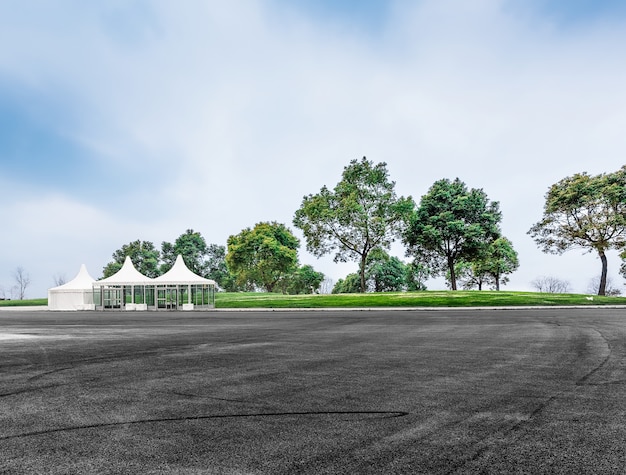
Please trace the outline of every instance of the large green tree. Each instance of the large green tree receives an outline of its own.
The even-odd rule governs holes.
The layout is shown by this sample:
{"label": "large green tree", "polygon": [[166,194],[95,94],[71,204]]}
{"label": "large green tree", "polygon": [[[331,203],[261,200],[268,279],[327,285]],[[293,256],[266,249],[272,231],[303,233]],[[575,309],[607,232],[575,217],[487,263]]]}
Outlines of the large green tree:
{"label": "large green tree", "polygon": [[519,261],[518,254],[515,250],[511,241],[502,235],[489,244],[486,251],[486,256],[481,260],[480,264],[483,270],[491,277],[495,290],[500,290],[500,285],[508,283],[508,275],[518,269],[519,265]]}
{"label": "large green tree", "polygon": [[263,222],[256,224],[253,229],[247,228],[236,235],[231,235],[227,240],[228,249],[226,260],[229,270],[236,278],[239,285],[260,287],[269,292],[273,292],[280,281],[296,270],[298,263],[298,257],[297,253],[300,242],[285,225],[275,222]]}
{"label": "large green tree", "polygon": [[113,261],[109,262],[103,269],[103,276],[106,278],[118,272],[121,268],[126,257],[129,256],[136,269],[144,275],[148,277],[153,278],[160,275],[159,265],[160,253],[155,247],[153,242],[137,240],[124,245],[113,253]]}
{"label": "large green tree", "polygon": [[396,237],[400,235],[404,224],[414,207],[412,198],[397,197],[395,191],[395,182],[389,180],[386,162],[375,164],[364,157],[362,160],[353,160],[343,170],[341,181],[330,191],[325,185],[318,193],[305,196],[300,207],[296,212],[293,222],[296,227],[302,230],[306,241],[307,251],[319,257],[335,251],[334,262],[353,260],[359,260],[360,290],[365,293],[366,288],[365,266],[369,253],[376,248],[387,249]]}
{"label": "large green tree", "polygon": [[209,254],[209,247],[200,232],[197,232],[192,229],[188,229],[176,239],[175,243],[162,242],[161,248],[162,254],[162,263],[160,269],[162,273],[166,272],[174,265],[177,255],[181,255],[187,267],[196,274],[201,276],[206,277],[208,272],[207,262],[206,261]]}
{"label": "large green tree", "polygon": [[280,285],[284,293],[291,294],[311,294],[319,291],[321,284],[325,277],[323,273],[317,271],[310,265],[302,265],[293,272],[284,278]]}
{"label": "large green tree", "polygon": [[205,273],[204,277],[214,280],[218,285],[220,289],[227,291],[234,291],[245,290],[238,286],[234,277],[228,269],[226,261],[226,246],[214,244],[209,244],[206,253],[206,258],[204,263],[205,269]]}
{"label": "large green tree", "polygon": [[401,291],[406,288],[407,280],[407,266],[398,258],[390,255],[382,249],[376,249],[369,254],[366,266],[366,276],[368,288],[375,292],[396,291]]}
{"label": "large green tree", "polygon": [[501,236],[488,244],[480,255],[471,262],[461,261],[455,267],[455,271],[457,278],[462,284],[464,288],[471,289],[477,287],[480,291],[486,283],[492,287],[492,288],[499,291],[502,284],[506,284],[509,280],[507,275],[514,272],[519,266],[519,262],[518,255],[513,246],[510,240],[503,236]]}
{"label": "large green tree", "polygon": [[431,269],[416,260],[409,262],[406,266],[406,287],[407,291],[423,291],[427,290],[426,282],[431,274]]}
{"label": "large green tree", "polygon": [[455,270],[455,264],[460,261],[470,262],[479,256],[489,242],[500,236],[499,224],[501,217],[498,202],[491,202],[482,189],[470,189],[457,177],[454,181],[443,179],[434,183],[426,195],[422,197],[419,206],[413,213],[403,239],[408,248],[408,253],[414,255],[418,261],[426,264],[432,270],[434,275],[449,272],[451,289],[457,290],[457,282]]}
{"label": "large green tree", "polygon": [[343,279],[340,278],[334,285],[331,294],[351,293],[355,293],[360,292],[361,288],[360,283],[360,277],[358,273],[350,273]]}
{"label": "large green tree", "polygon": [[[428,276],[428,270],[424,267],[416,263],[406,264],[396,257],[390,255],[384,250],[377,248],[370,253],[366,262],[366,287],[369,292],[382,292],[412,290],[426,290],[424,282]],[[352,293],[360,291],[360,277],[358,273],[348,274],[345,279],[339,279],[333,289],[332,293]]]}
{"label": "large green tree", "polygon": [[552,185],[546,194],[543,218],[531,227],[528,232],[533,238],[543,252],[557,254],[576,248],[582,249],[587,252],[596,252],[601,261],[601,271],[598,291],[598,295],[605,295],[608,266],[606,252],[611,249],[623,249],[626,241],[626,165],[614,173],[608,173],[591,176],[585,172],[567,177]]}

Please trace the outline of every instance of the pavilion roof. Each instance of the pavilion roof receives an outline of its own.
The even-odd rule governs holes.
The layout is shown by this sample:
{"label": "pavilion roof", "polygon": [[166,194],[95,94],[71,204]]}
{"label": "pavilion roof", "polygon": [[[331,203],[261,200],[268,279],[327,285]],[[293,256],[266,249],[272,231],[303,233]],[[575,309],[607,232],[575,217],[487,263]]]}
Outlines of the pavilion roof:
{"label": "pavilion roof", "polygon": [[109,285],[124,285],[122,284],[135,285],[148,284],[153,283],[154,279],[145,276],[138,271],[134,266],[129,256],[126,256],[125,260],[120,270],[112,276],[97,281],[93,284],[98,285],[102,284]]}
{"label": "pavilion roof", "polygon": [[61,291],[84,290],[91,289],[93,284],[95,280],[89,273],[86,268],[85,264],[82,264],[78,273],[72,280],[62,285],[55,287],[49,290]]}
{"label": "pavilion roof", "polygon": [[153,279],[153,283],[162,285],[165,284],[211,284],[216,285],[214,280],[207,279],[196,274],[189,270],[180,254],[177,257],[175,262],[171,269],[162,275]]}

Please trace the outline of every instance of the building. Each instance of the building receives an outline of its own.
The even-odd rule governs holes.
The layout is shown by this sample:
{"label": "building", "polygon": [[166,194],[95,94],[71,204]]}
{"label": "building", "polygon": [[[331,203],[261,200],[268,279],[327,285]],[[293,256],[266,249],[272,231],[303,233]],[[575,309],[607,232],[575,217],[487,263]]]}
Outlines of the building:
{"label": "building", "polygon": [[115,275],[95,281],[83,267],[76,278],[68,284],[50,289],[48,295],[50,310],[132,310],[138,311],[153,310],[207,310],[215,308],[215,297],[216,285],[215,281],[198,276],[188,269],[181,255],[178,255],[174,265],[168,272],[156,278],[149,278],[140,273],[134,266],[131,259],[127,256],[121,269]]}

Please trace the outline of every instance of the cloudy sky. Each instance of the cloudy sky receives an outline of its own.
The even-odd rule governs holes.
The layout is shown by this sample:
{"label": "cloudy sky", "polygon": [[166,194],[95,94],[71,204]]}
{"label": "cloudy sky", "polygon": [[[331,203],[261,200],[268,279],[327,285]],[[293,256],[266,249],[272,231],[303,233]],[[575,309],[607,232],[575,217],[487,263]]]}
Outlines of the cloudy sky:
{"label": "cloudy sky", "polygon": [[[109,0],[95,3],[81,0],[0,0],[0,285],[9,297],[13,271],[21,265],[32,277],[27,297],[43,297],[58,273],[71,280],[83,262],[96,279],[116,249],[133,240],[172,241],[189,227],[201,232],[209,243],[225,244],[227,237],[261,221],[279,221],[293,228],[292,218],[304,195],[338,183],[344,165],[363,156],[375,162],[386,162],[399,194],[419,199],[437,179],[460,177],[469,187],[482,188],[503,210],[502,230],[519,252],[521,265],[506,289],[529,290],[532,279],[546,274],[570,281],[573,290],[583,292],[600,269],[599,259],[576,250],[559,257],[542,254],[526,232],[540,218],[547,187],[564,177],[584,170],[593,174],[618,170],[626,161],[626,3],[620,0],[229,0]],[[303,243],[299,258],[335,280],[357,269],[356,263],[335,265],[331,257],[318,259],[306,253]],[[620,287],[618,256],[609,254],[609,272]],[[392,252],[404,259],[402,246],[396,244]],[[431,289],[444,288],[440,280],[428,282]]]}

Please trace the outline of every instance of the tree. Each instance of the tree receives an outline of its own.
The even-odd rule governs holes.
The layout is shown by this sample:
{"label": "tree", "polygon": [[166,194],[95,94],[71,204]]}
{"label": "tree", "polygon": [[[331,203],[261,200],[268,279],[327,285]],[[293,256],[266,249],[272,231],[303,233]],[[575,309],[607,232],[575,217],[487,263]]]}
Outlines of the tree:
{"label": "tree", "polygon": [[53,275],[53,281],[55,286],[59,286],[63,285],[68,282],[67,281],[65,274],[61,273],[57,273]]}
{"label": "tree", "polygon": [[414,260],[414,261],[407,264],[406,269],[406,289],[409,291],[423,291],[427,290],[426,281],[430,277],[431,273],[430,269],[425,265]]}
{"label": "tree", "polygon": [[24,300],[26,295],[26,291],[31,282],[30,276],[22,266],[18,266],[14,272],[13,275],[16,284],[15,288],[18,300]]}
{"label": "tree", "polygon": [[519,266],[518,254],[514,249],[511,241],[502,236],[487,244],[483,251],[476,259],[470,262],[461,261],[459,267],[455,269],[456,274],[462,282],[463,287],[467,289],[478,287],[481,291],[484,285],[490,285],[496,290],[500,291],[500,285],[508,282],[507,274],[514,272]]}
{"label": "tree", "polygon": [[619,255],[622,261],[619,272],[622,277],[626,278],[626,249],[624,249]]}
{"label": "tree", "polygon": [[184,233],[179,236],[173,244],[163,241],[161,247],[161,257],[163,262],[160,267],[160,272],[165,273],[174,265],[177,256],[180,254],[189,270],[202,277],[206,277],[208,273],[208,269],[206,260],[209,254],[209,248],[204,238],[200,232],[196,232],[192,229],[187,229]]}
{"label": "tree", "polygon": [[[412,290],[426,290],[424,283],[428,275],[426,268],[418,264],[406,264],[396,257],[390,255],[382,249],[376,248],[369,255],[366,264],[366,290],[372,292],[382,292]],[[360,282],[360,274],[352,273],[347,275],[345,279],[339,279],[333,288],[332,293],[355,293],[361,291]]]}
{"label": "tree", "polygon": [[[460,284],[463,289],[468,290],[478,288],[478,290],[482,290],[484,285],[486,285],[492,282],[492,280],[484,267],[482,261],[467,262],[462,260],[455,263],[455,275],[457,279],[457,285]],[[446,285],[451,288],[450,274],[448,270],[446,273]]]}
{"label": "tree", "polygon": [[209,244],[207,248],[205,264],[205,273],[204,277],[214,280],[220,288],[226,291],[236,291],[240,290],[236,283],[234,276],[229,272],[226,261],[226,246],[214,244]]}
{"label": "tree", "polygon": [[293,224],[303,231],[308,251],[319,257],[335,251],[334,262],[359,261],[360,291],[365,293],[366,287],[365,267],[368,255],[375,248],[387,249],[401,232],[404,224],[414,206],[412,198],[397,197],[395,191],[395,182],[389,180],[386,162],[375,164],[364,157],[361,161],[353,160],[344,168],[341,180],[332,191],[324,185],[318,194],[311,194],[304,197],[300,208],[296,211]]}
{"label": "tree", "polygon": [[407,266],[398,258],[390,255],[382,249],[376,249],[369,254],[366,266],[366,276],[368,288],[375,292],[394,291],[400,291],[406,289],[407,277]]}
{"label": "tree", "polygon": [[606,252],[611,249],[623,249],[626,237],[626,165],[616,172],[592,176],[584,172],[563,179],[550,187],[546,195],[543,218],[528,231],[543,252],[557,254],[561,254],[571,249],[579,248],[587,252],[596,252],[601,261],[601,271],[598,291],[598,295],[606,295],[606,278],[608,269]]}
{"label": "tree", "polygon": [[126,257],[129,256],[136,269],[144,275],[151,278],[156,277],[160,275],[159,268],[159,264],[160,254],[152,242],[137,240],[124,245],[112,254],[113,261],[108,263],[103,269],[103,275],[105,278],[115,274],[120,270]]}
{"label": "tree", "polygon": [[403,239],[408,248],[408,254],[412,254],[421,262],[425,263],[435,275],[448,271],[450,276],[450,283],[453,290],[457,290],[457,282],[454,265],[459,261],[470,262],[478,257],[488,243],[500,236],[499,223],[501,219],[498,202],[490,202],[482,189],[467,189],[466,184],[457,178],[453,181],[443,179],[435,182],[426,195],[422,197],[419,206],[413,213]]}
{"label": "tree", "polygon": [[321,294],[331,294],[334,286],[334,282],[332,278],[327,277],[320,283],[319,292]]}
{"label": "tree", "polygon": [[284,292],[288,294],[311,294],[318,291],[325,277],[323,273],[315,271],[315,269],[310,265],[304,265],[299,267],[292,273],[284,278],[282,285]]}
{"label": "tree", "polygon": [[298,260],[297,252],[300,242],[285,225],[274,222],[262,222],[255,225],[254,229],[246,228],[236,235],[231,235],[227,240],[228,249],[226,260],[229,270],[234,274],[239,285],[248,285],[261,287],[269,292],[273,292],[279,282],[297,268]]}
{"label": "tree", "polygon": [[355,273],[349,273],[345,279],[339,279],[336,283],[332,290],[332,294],[347,293],[354,293],[361,292],[361,279],[359,274]]}
{"label": "tree", "polygon": [[551,293],[566,293],[570,292],[571,286],[569,282],[552,276],[540,276],[532,281],[531,284],[538,292]]}
{"label": "tree", "polygon": [[[622,292],[620,288],[614,285],[613,279],[607,275],[606,280],[606,287],[605,292],[606,296],[618,296],[622,294]],[[601,277],[599,274],[589,281],[587,292],[591,294],[596,292],[598,288]]]}
{"label": "tree", "polygon": [[484,268],[488,275],[492,276],[495,286],[495,290],[500,290],[500,285],[508,282],[507,275],[512,273],[519,268],[519,259],[511,241],[505,237],[501,236],[489,244],[487,251],[487,256],[484,262]]}

